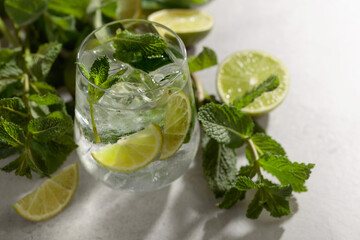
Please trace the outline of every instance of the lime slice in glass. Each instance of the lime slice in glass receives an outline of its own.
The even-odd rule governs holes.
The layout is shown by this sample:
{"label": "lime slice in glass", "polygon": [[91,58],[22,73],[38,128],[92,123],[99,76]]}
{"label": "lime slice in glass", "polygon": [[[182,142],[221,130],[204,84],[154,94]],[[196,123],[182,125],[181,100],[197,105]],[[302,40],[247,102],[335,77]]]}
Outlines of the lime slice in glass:
{"label": "lime slice in glass", "polygon": [[230,105],[235,99],[243,95],[247,91],[252,89],[268,78],[271,74],[275,74],[279,77],[280,85],[273,91],[264,93],[248,106],[242,109],[246,113],[253,116],[260,115],[269,112],[278,106],[285,98],[288,92],[290,78],[288,70],[282,62],[277,58],[265,52],[252,50],[240,51],[234,53],[225,59],[218,68],[216,84],[218,93],[223,102]]}
{"label": "lime slice in glass", "polygon": [[180,92],[173,95],[169,98],[167,108],[166,108],[164,129],[163,132],[164,141],[161,152],[160,160],[164,160],[172,156],[176,153],[183,143],[188,132],[191,124],[191,109],[190,100],[184,92]]}
{"label": "lime slice in glass", "polygon": [[48,179],[34,191],[23,198],[16,203],[13,207],[18,213],[18,214],[27,219],[34,221],[40,221],[48,219],[56,215],[62,211],[69,203],[73,197],[77,189],[79,176],[78,171],[78,167],[77,163],[69,165],[60,172]]}
{"label": "lime slice in glass", "polygon": [[213,17],[209,14],[203,11],[194,10],[186,9],[165,9],[153,13],[148,16],[148,20],[160,23],[168,27],[178,34],[183,41],[186,46],[191,46],[195,44],[201,40],[209,33],[212,28],[214,24]]}
{"label": "lime slice in glass", "polygon": [[159,155],[162,145],[163,139],[161,131],[160,126],[152,124],[144,129],[134,134],[125,137],[120,139],[117,143],[110,145],[102,147],[99,151],[95,152],[91,152],[92,157],[101,165],[108,169],[115,171],[122,172],[133,172],[146,166],[152,162]]}

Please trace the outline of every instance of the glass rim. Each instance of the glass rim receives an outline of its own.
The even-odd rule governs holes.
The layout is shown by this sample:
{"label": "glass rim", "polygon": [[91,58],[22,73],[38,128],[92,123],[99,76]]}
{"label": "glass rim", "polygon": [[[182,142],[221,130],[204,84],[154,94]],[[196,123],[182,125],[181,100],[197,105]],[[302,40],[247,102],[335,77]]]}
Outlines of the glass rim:
{"label": "glass rim", "polygon": [[[123,20],[118,20],[110,22],[94,30],[86,36],[80,45],[76,55],[76,62],[80,62],[80,52],[82,52],[85,45],[88,41],[91,36],[95,35],[95,33],[105,28],[115,24],[127,22],[138,22],[142,23],[155,25],[160,27],[168,31],[173,34],[176,38],[180,46],[181,51],[184,56],[180,66],[179,64],[179,68],[183,70],[184,64],[187,64],[187,53],[186,48],[181,38],[172,30],[166,26],[159,23],[143,19],[121,19]],[[79,71],[83,78],[85,78],[87,83],[100,90],[109,94],[116,96],[126,96],[141,95],[155,91],[166,87],[174,81],[170,81],[158,87],[141,92],[127,93],[116,93],[107,89],[102,88],[89,80],[83,73],[80,68],[79,64],[76,64],[77,70]],[[170,79],[177,78],[181,72],[180,72]]]}

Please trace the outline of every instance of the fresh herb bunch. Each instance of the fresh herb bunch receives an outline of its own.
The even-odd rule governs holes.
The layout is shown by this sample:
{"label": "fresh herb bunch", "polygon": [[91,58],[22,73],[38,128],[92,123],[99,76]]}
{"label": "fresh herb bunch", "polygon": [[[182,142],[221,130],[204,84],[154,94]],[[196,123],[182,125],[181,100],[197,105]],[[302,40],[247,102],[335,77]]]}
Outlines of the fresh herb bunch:
{"label": "fresh herb bunch", "polygon": [[19,155],[15,160],[2,167],[1,170],[8,172],[15,171],[16,175],[32,178],[32,171],[37,173],[41,176],[48,176],[56,170],[76,147],[76,145],[73,140],[73,127],[72,118],[67,114],[64,102],[57,94],[56,89],[44,82],[61,48],[61,44],[57,43],[49,43],[41,45],[36,53],[30,53],[28,49],[24,49],[18,48],[13,50],[5,49],[0,49],[0,81],[1,85],[0,114],[0,158],[5,158],[17,152]]}
{"label": "fresh herb bunch", "polygon": [[65,103],[58,95],[56,88],[64,85],[64,72],[69,74],[66,78],[73,90],[75,74],[70,74],[74,69],[73,58],[75,50],[82,40],[93,27],[88,23],[92,21],[92,15],[87,13],[90,1],[86,0],[67,1],[63,0],[5,0],[0,2],[1,6],[0,17],[0,108],[0,159],[6,158],[14,153],[18,154],[16,159],[6,164],[2,164],[1,170],[8,172],[15,171],[16,175],[25,176],[31,179],[33,171],[42,176],[48,176],[57,170],[67,157],[76,147],[73,138],[73,121],[66,109]]}
{"label": "fresh herb bunch", "polygon": [[[199,108],[198,115],[204,132],[202,144],[203,154],[203,168],[205,179],[216,198],[222,198],[221,202],[216,205],[220,208],[230,208],[239,200],[243,200],[247,191],[255,188],[256,192],[247,210],[247,217],[254,219],[258,218],[263,209],[269,211],[271,216],[280,217],[291,214],[288,198],[291,196],[292,192],[306,192],[305,182],[309,177],[314,164],[299,163],[290,161],[281,145],[265,133],[263,129],[249,116],[240,110],[247,106],[264,93],[276,89],[279,85],[279,78],[273,74],[252,90],[247,92],[233,102],[231,106],[216,102],[214,96],[204,95],[198,102],[200,106],[205,102],[210,102]],[[216,64],[216,54],[206,47],[197,57],[190,57],[189,62],[190,71],[194,72],[212,66]],[[238,169],[237,166],[236,149],[241,147],[246,144],[245,151],[248,164]],[[279,184],[273,182],[265,178],[263,171],[271,174],[278,180]],[[202,89],[201,84],[194,82],[198,89]]]}

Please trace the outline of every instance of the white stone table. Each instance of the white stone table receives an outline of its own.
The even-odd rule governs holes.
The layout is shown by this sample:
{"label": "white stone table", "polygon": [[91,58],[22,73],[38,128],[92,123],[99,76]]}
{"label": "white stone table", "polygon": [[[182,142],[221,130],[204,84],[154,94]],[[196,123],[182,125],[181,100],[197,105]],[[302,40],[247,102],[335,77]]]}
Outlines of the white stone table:
{"label": "white stone table", "polygon": [[[250,220],[244,217],[249,200],[240,202],[230,210],[222,210],[215,207],[216,202],[203,177],[199,154],[188,172],[170,186],[155,192],[134,194],[115,192],[95,181],[80,166],[80,183],[76,195],[66,210],[56,217],[45,222],[33,223],[21,218],[10,206],[26,193],[43,181],[36,178],[32,181],[0,172],[0,240],[34,239],[39,240],[88,239],[101,240],[123,239],[128,240],[147,239],[152,240],[181,239],[248,239],[252,240],[269,239],[300,239],[360,239],[360,83],[360,2],[356,0],[215,0],[202,8],[215,16],[216,24],[209,36],[197,46],[196,52],[200,51],[202,45],[215,49],[220,61],[236,50],[255,49],[266,51],[279,57],[289,69],[291,76],[291,89],[285,102],[270,114],[259,119],[268,133],[283,145],[291,159],[295,161],[317,163],[308,184],[309,192],[295,195],[296,201],[291,202],[295,214],[287,218],[273,219],[264,211],[258,220]],[[215,79],[216,67],[199,74],[209,92],[215,93]],[[79,160],[74,152],[66,164]],[[244,161],[243,155],[239,161]]]}

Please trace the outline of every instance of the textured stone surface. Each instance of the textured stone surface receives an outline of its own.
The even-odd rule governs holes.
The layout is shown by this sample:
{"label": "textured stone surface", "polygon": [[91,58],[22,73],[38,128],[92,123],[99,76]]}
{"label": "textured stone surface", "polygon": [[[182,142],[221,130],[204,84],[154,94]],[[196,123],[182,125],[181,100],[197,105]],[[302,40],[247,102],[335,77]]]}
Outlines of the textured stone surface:
{"label": "textured stone surface", "polygon": [[[357,239],[360,235],[360,211],[358,202],[360,198],[360,158],[358,153],[360,130],[360,67],[360,20],[358,13],[360,2],[356,0],[341,1],[337,0],[215,0],[203,8],[215,16],[216,25],[209,36],[197,46],[196,52],[200,52],[202,44],[216,50],[220,61],[236,50],[247,49],[257,49],[269,52],[283,60],[291,75],[291,85],[289,95],[283,104],[268,115],[260,118],[260,123],[265,126],[270,135],[284,146],[292,160],[317,164],[307,185],[310,192],[295,195],[297,201],[292,201],[292,207],[296,214],[287,218],[273,219],[264,213],[255,221],[244,218],[249,198],[227,211],[215,208],[216,201],[204,181],[199,155],[186,175],[167,188],[155,192],[135,194],[115,192],[96,182],[81,167],[80,184],[74,199],[63,213],[45,222],[33,223],[21,218],[10,206],[25,193],[33,189],[41,180],[31,181],[0,172],[0,240],[27,239],[96,239],[128,239],[132,240],[143,239],[155,240],[176,239],[296,239]],[[216,67],[199,74],[209,92],[215,93],[215,79]],[[75,153],[66,164],[78,160]],[[240,161],[244,162],[244,156],[240,156]]]}

